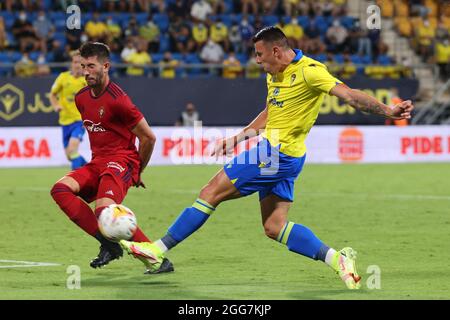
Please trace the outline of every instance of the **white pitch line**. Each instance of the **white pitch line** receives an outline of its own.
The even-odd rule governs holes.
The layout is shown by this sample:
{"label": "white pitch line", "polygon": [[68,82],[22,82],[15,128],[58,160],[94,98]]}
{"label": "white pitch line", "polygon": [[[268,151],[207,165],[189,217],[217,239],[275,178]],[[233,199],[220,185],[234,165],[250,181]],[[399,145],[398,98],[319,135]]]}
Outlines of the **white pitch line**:
{"label": "white pitch line", "polygon": [[0,263],[17,263],[13,265],[0,265],[0,268],[12,268],[31,267],[35,267],[54,266],[60,266],[61,264],[52,263],[44,262],[36,262],[26,261],[8,260],[0,260]]}

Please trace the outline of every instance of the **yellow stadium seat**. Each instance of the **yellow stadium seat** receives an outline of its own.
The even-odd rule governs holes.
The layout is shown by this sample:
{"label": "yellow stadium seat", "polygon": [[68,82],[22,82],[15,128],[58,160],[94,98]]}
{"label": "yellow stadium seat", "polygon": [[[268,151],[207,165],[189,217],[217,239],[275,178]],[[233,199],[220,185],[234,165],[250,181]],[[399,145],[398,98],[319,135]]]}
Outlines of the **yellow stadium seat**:
{"label": "yellow stadium seat", "polygon": [[377,5],[381,8],[382,16],[386,18],[392,18],[394,15],[394,4],[390,1],[377,0]]}
{"label": "yellow stadium seat", "polygon": [[429,10],[428,17],[437,17],[438,13],[438,8],[437,4],[435,0],[427,0],[425,1],[425,5]]}
{"label": "yellow stadium seat", "polygon": [[395,10],[396,16],[401,17],[409,17],[409,7],[406,1],[404,0],[396,0],[395,3]]}
{"label": "yellow stadium seat", "polygon": [[405,37],[410,37],[412,34],[412,27],[410,22],[407,18],[401,17],[397,18],[396,17],[395,24],[400,34]]}

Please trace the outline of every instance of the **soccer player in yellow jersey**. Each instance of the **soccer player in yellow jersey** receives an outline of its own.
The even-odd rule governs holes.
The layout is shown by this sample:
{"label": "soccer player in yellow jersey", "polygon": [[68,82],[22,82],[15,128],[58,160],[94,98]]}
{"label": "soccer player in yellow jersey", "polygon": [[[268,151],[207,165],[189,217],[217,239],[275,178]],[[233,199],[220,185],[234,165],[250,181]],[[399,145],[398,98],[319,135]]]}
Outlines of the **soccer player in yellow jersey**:
{"label": "soccer player in yellow jersey", "polygon": [[71,162],[72,171],[82,166],[86,163],[85,159],[78,153],[79,146],[85,132],[80,114],[75,105],[74,97],[81,89],[87,85],[81,69],[81,58],[78,51],[71,52],[71,64],[70,71],[62,72],[56,79],[51,89],[50,97],[50,101],[55,111],[59,113],[59,123],[62,127],[63,137],[63,143],[67,159]]}
{"label": "soccer player in yellow jersey", "polygon": [[198,198],[190,208],[186,208],[171,226],[165,236],[153,243],[141,243],[121,241],[121,245],[131,254],[142,261],[150,270],[159,267],[165,253],[202,226],[220,203],[224,201],[249,195],[255,192],[259,193],[262,221],[265,232],[268,237],[285,245],[291,251],[316,260],[321,260],[331,267],[341,278],[349,289],[359,289],[361,281],[355,266],[356,253],[350,246],[337,251],[327,246],[308,227],[288,221],[288,212],[293,201],[294,182],[302,169],[306,153],[305,140],[318,115],[325,94],[335,95],[358,110],[382,115],[392,119],[409,119],[413,107],[410,100],[389,107],[360,91],[351,89],[328,73],[326,66],[302,54],[300,50],[290,48],[287,39],[278,27],[267,27],[258,32],[253,38],[257,63],[262,65],[267,74],[267,83],[268,91],[266,107],[252,122],[237,135],[223,140],[216,145],[215,154],[220,155],[232,150],[236,145],[247,137],[257,136],[264,129],[263,139],[256,147],[237,156],[214,176],[201,190]]}

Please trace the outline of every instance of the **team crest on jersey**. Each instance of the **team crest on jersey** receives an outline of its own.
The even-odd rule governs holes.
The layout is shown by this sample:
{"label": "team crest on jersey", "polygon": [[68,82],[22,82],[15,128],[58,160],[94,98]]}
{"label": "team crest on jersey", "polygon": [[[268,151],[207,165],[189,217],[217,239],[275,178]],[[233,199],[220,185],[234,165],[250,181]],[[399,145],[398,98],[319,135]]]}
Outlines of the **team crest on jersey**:
{"label": "team crest on jersey", "polygon": [[294,82],[296,78],[296,74],[292,74],[291,77],[290,81],[290,85],[292,85]]}
{"label": "team crest on jersey", "polygon": [[280,90],[280,88],[278,87],[276,87],[273,92],[273,96],[277,96],[279,94]]}
{"label": "team crest on jersey", "polygon": [[99,109],[99,114],[100,118],[102,118],[105,112],[104,108],[102,105]]}

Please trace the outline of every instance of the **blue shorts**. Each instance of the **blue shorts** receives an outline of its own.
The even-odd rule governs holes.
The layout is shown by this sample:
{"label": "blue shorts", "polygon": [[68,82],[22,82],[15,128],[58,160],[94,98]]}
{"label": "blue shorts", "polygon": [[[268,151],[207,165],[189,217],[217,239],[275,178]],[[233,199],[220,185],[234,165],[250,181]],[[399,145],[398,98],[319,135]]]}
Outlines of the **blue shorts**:
{"label": "blue shorts", "polygon": [[69,125],[62,126],[63,136],[63,143],[65,149],[68,146],[70,138],[74,138],[78,139],[81,142],[85,132],[82,121],[77,121]]}
{"label": "blue shorts", "polygon": [[292,157],[284,154],[279,151],[279,147],[272,147],[268,141],[265,139],[259,142],[257,146],[247,151],[243,152],[231,160],[228,164],[224,166],[224,171],[243,197],[259,191],[259,199],[261,200],[270,194],[274,194],[283,199],[292,202],[294,198],[294,183],[296,179],[301,171],[305,161],[306,155],[302,157]]}

